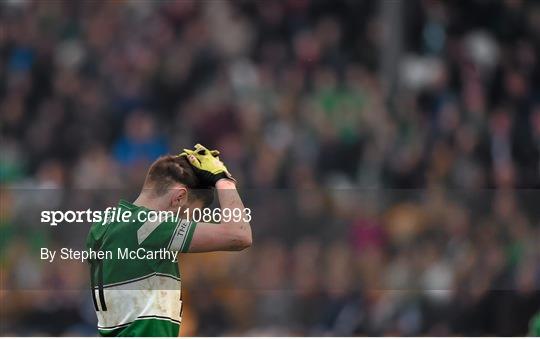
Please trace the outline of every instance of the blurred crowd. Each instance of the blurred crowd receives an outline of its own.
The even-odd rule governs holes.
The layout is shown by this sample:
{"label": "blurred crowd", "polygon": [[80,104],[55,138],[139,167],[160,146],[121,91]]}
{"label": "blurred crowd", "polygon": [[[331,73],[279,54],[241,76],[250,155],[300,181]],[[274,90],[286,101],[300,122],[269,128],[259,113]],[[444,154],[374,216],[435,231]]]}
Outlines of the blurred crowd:
{"label": "blurred crowd", "polygon": [[[254,213],[254,248],[239,254],[186,255],[182,262],[186,304],[182,334],[187,335],[422,335],[525,335],[532,315],[540,309],[540,232],[536,190],[540,185],[540,3],[530,0],[407,1],[398,7],[403,25],[394,31],[385,10],[393,1],[350,0],[216,1],[8,1],[0,2],[0,201],[0,300],[0,335],[95,335],[95,321],[88,292],[79,289],[47,290],[45,286],[85,286],[85,266],[42,268],[36,253],[43,244],[54,242],[42,225],[27,225],[28,204],[20,203],[20,192],[29,189],[89,189],[96,190],[139,189],[149,163],[161,154],[175,153],[198,142],[219,150],[229,169],[245,189]],[[385,50],[399,53],[395,67],[384,73]],[[390,35],[398,33],[399,48],[389,47]],[[33,280],[45,287],[39,290],[28,288]],[[43,202],[28,194],[37,207]]]}

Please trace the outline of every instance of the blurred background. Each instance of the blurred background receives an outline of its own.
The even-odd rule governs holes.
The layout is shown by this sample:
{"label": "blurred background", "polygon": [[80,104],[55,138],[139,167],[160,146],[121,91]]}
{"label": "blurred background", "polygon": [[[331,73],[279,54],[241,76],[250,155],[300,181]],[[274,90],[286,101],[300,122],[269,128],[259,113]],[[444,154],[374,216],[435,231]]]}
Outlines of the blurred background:
{"label": "blurred background", "polygon": [[526,335],[533,315],[540,310],[540,191],[540,3],[532,0],[380,1],[361,0],[69,1],[3,0],[0,5],[0,335],[97,335],[85,265],[65,262],[45,266],[39,259],[39,247],[82,241],[89,225],[52,229],[29,218],[48,206],[104,208],[121,198],[134,199],[150,162],[161,154],[177,152],[198,142],[220,150],[232,174],[239,180],[254,213],[254,247],[242,253],[185,255],[181,260],[185,306],[181,335],[432,335]]}

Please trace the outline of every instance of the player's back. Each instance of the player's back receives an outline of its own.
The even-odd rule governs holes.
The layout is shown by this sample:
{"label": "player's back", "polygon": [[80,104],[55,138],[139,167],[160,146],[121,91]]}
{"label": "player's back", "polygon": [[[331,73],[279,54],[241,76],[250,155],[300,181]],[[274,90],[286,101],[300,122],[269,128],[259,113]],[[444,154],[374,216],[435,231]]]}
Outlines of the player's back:
{"label": "player's back", "polygon": [[179,268],[175,260],[176,251],[185,251],[188,247],[196,224],[181,220],[177,221],[151,222],[138,219],[138,214],[150,211],[122,200],[118,203],[118,214],[129,210],[133,218],[128,222],[111,222],[103,224],[99,223],[93,225],[87,239],[87,248],[106,254],[107,258],[100,260],[96,259],[90,260],[92,295],[98,320],[98,330],[101,335],[112,336],[178,336],[181,319],[181,297]]}

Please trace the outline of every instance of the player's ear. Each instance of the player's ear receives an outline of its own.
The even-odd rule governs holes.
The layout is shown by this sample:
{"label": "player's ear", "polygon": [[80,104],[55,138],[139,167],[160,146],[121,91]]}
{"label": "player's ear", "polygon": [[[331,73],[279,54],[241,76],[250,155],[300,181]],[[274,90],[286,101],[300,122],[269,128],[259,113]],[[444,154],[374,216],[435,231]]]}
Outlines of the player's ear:
{"label": "player's ear", "polygon": [[173,190],[173,192],[171,198],[171,207],[176,208],[186,205],[188,200],[188,196],[187,189],[184,187],[178,187]]}

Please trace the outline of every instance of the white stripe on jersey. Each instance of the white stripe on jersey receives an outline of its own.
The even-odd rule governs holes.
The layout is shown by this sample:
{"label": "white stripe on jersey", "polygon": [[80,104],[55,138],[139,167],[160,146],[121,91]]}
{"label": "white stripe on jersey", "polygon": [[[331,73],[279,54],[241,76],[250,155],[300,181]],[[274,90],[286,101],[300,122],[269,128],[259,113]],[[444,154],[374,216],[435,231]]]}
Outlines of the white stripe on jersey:
{"label": "white stripe on jersey", "polygon": [[169,247],[169,250],[178,251],[182,251],[188,233],[190,224],[192,223],[185,219],[181,220],[172,237],[172,241]]}
{"label": "white stripe on jersey", "polygon": [[152,221],[146,221],[137,231],[137,236],[139,246],[161,223],[159,220],[151,222]]}
{"label": "white stripe on jersey", "polygon": [[104,289],[104,296],[107,306],[107,311],[100,311],[96,312],[98,320],[98,328],[107,329],[113,328],[130,323],[137,319],[157,317],[162,318],[169,318],[171,321],[180,323],[181,319],[180,315],[182,306],[180,286],[180,282],[174,278],[167,276],[161,276],[153,275],[141,280]]}

